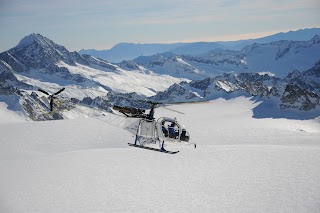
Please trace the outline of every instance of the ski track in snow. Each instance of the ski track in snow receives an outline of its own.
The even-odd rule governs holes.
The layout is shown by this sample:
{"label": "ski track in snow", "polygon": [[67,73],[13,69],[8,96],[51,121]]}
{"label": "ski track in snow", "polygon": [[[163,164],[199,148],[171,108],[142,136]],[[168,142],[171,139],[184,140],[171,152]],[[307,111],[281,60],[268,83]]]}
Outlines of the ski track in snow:
{"label": "ski track in snow", "polygon": [[[0,123],[0,130],[0,212],[291,212],[319,212],[320,208],[320,120],[253,119],[251,109],[259,103],[252,103],[247,97],[227,100],[220,99],[206,103],[184,104],[167,107],[187,113],[183,115],[160,108],[156,110],[156,116],[178,117],[178,121],[185,124],[191,135],[193,142],[197,142],[197,150],[190,146],[178,146],[180,152],[175,156],[126,146],[128,142],[133,142],[134,138],[126,131],[92,118],[81,118],[74,113],[73,119],[58,121]],[[178,147],[168,145],[167,149]]]}

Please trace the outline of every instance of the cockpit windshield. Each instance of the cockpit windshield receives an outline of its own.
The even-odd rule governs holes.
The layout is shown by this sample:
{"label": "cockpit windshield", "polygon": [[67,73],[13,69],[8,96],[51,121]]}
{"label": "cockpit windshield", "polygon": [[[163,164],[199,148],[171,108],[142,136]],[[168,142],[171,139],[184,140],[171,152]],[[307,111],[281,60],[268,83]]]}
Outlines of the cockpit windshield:
{"label": "cockpit windshield", "polygon": [[180,135],[180,140],[188,142],[190,138],[189,133],[184,129],[182,129],[182,131]]}
{"label": "cockpit windshield", "polygon": [[167,118],[161,118],[161,120],[158,120],[161,125],[161,136],[169,139],[169,138],[183,141],[188,142],[190,138],[189,134],[184,127],[184,126],[179,124],[175,119]]}

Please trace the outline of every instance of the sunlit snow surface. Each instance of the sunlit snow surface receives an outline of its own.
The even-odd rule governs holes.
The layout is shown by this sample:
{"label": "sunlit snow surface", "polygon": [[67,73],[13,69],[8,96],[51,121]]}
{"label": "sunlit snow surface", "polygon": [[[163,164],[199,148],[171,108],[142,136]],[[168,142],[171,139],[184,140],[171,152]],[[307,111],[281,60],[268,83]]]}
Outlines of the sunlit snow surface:
{"label": "sunlit snow surface", "polygon": [[[161,108],[156,110],[156,116],[177,117],[179,122],[184,123],[193,140],[198,145],[196,150],[193,146],[167,147],[181,150],[176,156],[136,148],[128,147],[127,143],[134,140],[130,134],[121,129],[95,119],[69,113],[73,119],[58,121],[32,122],[0,122],[0,212],[148,212],[320,212],[320,120],[253,119],[251,110],[256,104],[245,98],[238,98],[229,100],[218,99],[209,103],[185,104],[168,107],[186,113],[182,115]],[[6,112],[1,104],[2,112]]]}
{"label": "sunlit snow surface", "polygon": [[98,96],[104,96],[109,92],[102,87],[104,86],[111,89],[116,92],[127,93],[135,92],[141,95],[152,96],[156,94],[157,92],[166,90],[170,86],[175,83],[179,83],[182,81],[190,81],[182,78],[175,78],[168,75],[161,75],[151,72],[146,72],[139,70],[127,71],[118,67],[113,71],[104,71],[101,67],[96,69],[94,68],[78,64],[74,67],[63,62],[58,62],[57,66],[67,68],[71,73],[80,75],[90,81],[101,84],[101,86],[97,86],[91,82],[87,83],[68,82],[63,82],[66,80],[56,77],[58,76],[45,76],[39,73],[35,69],[26,75],[15,73],[16,78],[23,82],[45,90],[51,93],[55,92],[63,87],[67,88],[62,94],[63,96],[75,98],[82,100],[85,97],[89,97],[94,98]]}
{"label": "sunlit snow surface", "polygon": [[127,71],[120,68],[113,72],[108,72],[77,64],[77,66],[70,66],[65,63],[61,62],[56,65],[63,67],[66,67],[71,73],[75,74],[79,74],[89,79],[91,79],[103,85],[105,85],[118,92],[127,93],[135,91],[139,94],[143,94],[147,96],[151,96],[156,94],[155,90],[156,91],[163,91],[171,85],[175,83],[179,83],[182,79],[178,79],[167,75],[160,75],[153,73],[148,74],[142,73],[138,71]]}

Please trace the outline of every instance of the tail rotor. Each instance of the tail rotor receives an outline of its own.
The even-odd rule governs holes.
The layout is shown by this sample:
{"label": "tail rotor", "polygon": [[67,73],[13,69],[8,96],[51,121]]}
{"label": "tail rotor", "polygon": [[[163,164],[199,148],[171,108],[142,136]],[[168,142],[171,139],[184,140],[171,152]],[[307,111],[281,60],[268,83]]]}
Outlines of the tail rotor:
{"label": "tail rotor", "polygon": [[64,88],[63,88],[56,92],[52,94],[51,94],[44,90],[40,88],[39,87],[38,91],[43,93],[47,95],[48,95],[48,99],[50,99],[50,103],[49,101],[50,106],[50,110],[52,113],[54,106],[54,99],[56,98],[55,96],[59,94],[66,89]]}

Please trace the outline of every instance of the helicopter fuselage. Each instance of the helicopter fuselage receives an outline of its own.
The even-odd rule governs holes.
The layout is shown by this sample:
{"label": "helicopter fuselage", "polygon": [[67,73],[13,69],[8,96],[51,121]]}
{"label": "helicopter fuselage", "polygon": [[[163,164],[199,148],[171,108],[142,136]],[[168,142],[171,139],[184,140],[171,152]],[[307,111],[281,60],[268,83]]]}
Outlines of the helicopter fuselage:
{"label": "helicopter fuselage", "polygon": [[155,144],[158,142],[167,142],[174,143],[185,142],[189,142],[190,136],[182,124],[179,124],[176,119],[166,117],[162,117],[156,120],[151,120],[140,118],[126,129],[132,133],[136,132],[135,133],[136,137],[136,143],[138,139],[138,141],[141,145],[150,144]]}

